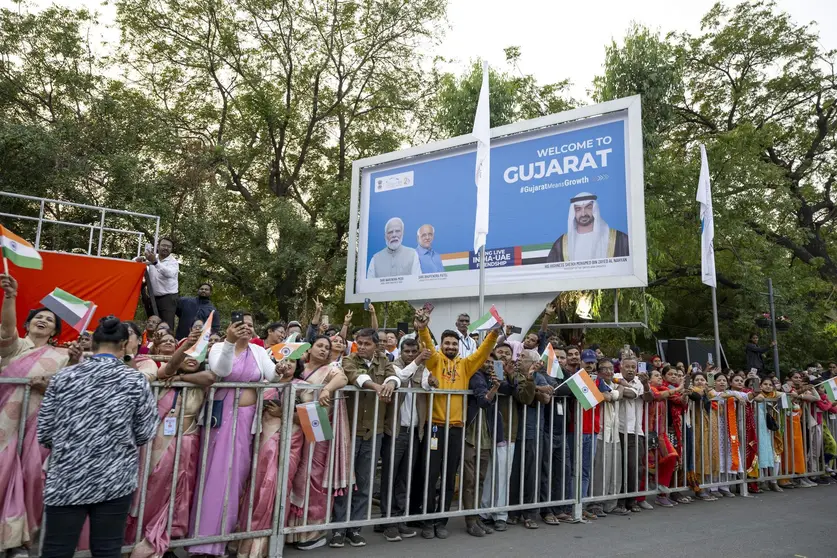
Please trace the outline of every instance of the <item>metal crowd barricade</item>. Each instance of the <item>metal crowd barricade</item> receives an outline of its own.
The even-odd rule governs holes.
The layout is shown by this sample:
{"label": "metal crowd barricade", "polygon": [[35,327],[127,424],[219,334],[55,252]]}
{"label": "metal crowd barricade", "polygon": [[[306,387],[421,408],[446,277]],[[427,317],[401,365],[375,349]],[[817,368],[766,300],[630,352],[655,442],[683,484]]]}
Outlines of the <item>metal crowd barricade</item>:
{"label": "metal crowd barricade", "polygon": [[[411,417],[418,417],[418,398],[426,397],[427,411],[424,439],[411,434],[406,452],[411,465],[407,472],[404,515],[393,514],[394,488],[398,480],[394,464],[395,443],[389,443],[389,467],[377,472],[382,438],[378,419],[387,406],[376,397],[372,400],[371,458],[368,463],[368,500],[359,517],[334,518],[334,498],[338,493],[346,499],[347,514],[351,514],[353,499],[361,496],[355,484],[355,455],[360,393],[371,392],[350,385],[332,395],[331,413],[334,438],[331,442],[308,442],[294,423],[297,402],[317,400],[324,385],[220,382],[206,388],[183,382],[172,384],[152,383],[158,402],[168,389],[181,389],[173,447],[171,478],[164,485],[168,493],[165,512],[169,549],[212,543],[241,544],[246,540],[264,539],[270,557],[283,556],[286,537],[340,529],[411,522],[427,522],[454,517],[525,511],[547,513],[560,508],[570,511],[575,521],[581,521],[583,507],[616,505],[616,501],[676,493],[698,485],[700,489],[737,486],[746,495],[747,483],[821,476],[829,471],[822,430],[837,433],[837,415],[826,413],[818,421],[815,405],[805,402],[780,413],[780,436],[785,443],[778,469],[768,475],[762,463],[757,477],[747,477],[747,413],[752,411],[758,433],[759,405],[782,405],[779,399],[760,403],[723,397],[683,405],[667,402],[663,432],[655,432],[659,437],[670,436],[682,446],[675,479],[667,486],[659,485],[659,459],[652,474],[651,449],[645,444],[652,429],[650,406],[656,402],[619,400],[601,403],[594,411],[583,411],[579,402],[572,398],[552,397],[547,404],[536,400],[528,405],[513,396],[497,396],[492,404],[477,409],[474,438],[468,438],[468,424],[462,427],[461,444],[451,448],[451,408],[461,400],[464,420],[473,391],[396,389],[391,404],[399,409],[407,394],[411,394]],[[248,456],[248,479],[237,502],[231,498],[233,454],[225,455],[228,476],[223,494],[220,533],[198,537],[207,483],[207,466],[210,450],[208,424],[217,391],[223,389],[232,397],[231,438],[239,428],[251,428],[253,436]],[[267,527],[254,529],[256,482],[265,399],[264,390],[278,388],[282,406],[275,498]],[[176,511],[180,465],[183,458],[184,424],[199,418],[185,415],[188,392],[203,392],[203,426],[195,435],[200,436],[193,500],[188,504],[196,519],[183,537],[171,538]],[[141,452],[141,475],[135,503],[135,523],[121,552],[130,553],[143,538],[151,477],[153,442]],[[428,484],[431,456],[430,439],[432,435],[434,401],[441,397],[447,412],[444,425],[436,424],[445,441],[438,490]],[[720,442],[726,405],[735,405],[740,470],[734,472],[728,459],[720,460],[727,447]],[[20,455],[31,397],[30,379],[0,378],[0,384],[24,390],[16,449]],[[238,425],[242,393],[256,390],[254,423]],[[385,514],[374,509],[371,493],[377,473],[389,501]],[[628,432],[620,418],[634,409],[633,405],[642,405],[641,431]],[[458,491],[448,511],[443,510],[449,473],[459,476]],[[473,455],[473,502],[465,500],[466,455]],[[312,504],[312,480],[317,478],[325,494],[324,510]],[[301,500],[291,502],[289,487],[297,475],[306,483]],[[501,420],[506,447],[505,470],[501,470],[498,454],[498,431]],[[594,413],[600,432],[585,432],[584,413]],[[334,486],[342,466],[348,471],[347,486]],[[392,436],[405,427],[396,422],[398,414],[392,413]],[[313,458],[318,445],[325,459],[325,467]],[[292,525],[287,520],[291,503],[298,511]],[[237,509],[237,523],[228,530],[228,517]],[[490,460],[484,479],[480,475],[483,458]],[[459,466],[448,472],[449,459],[459,459]],[[670,417],[682,412],[682,420],[671,424]],[[90,552],[76,552],[76,558],[86,558]],[[337,447],[348,435],[347,448]],[[527,437],[528,424],[535,434]],[[466,454],[466,443],[475,451]],[[434,503],[438,495],[440,512]]]}

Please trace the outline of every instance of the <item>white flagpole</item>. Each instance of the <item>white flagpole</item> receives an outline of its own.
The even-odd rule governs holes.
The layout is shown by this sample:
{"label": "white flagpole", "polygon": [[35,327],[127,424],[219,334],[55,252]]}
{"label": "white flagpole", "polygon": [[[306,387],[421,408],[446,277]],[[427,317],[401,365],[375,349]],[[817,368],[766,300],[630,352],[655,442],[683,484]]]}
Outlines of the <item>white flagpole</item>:
{"label": "white flagpole", "polygon": [[698,189],[696,199],[700,204],[701,230],[701,244],[702,282],[711,287],[715,350],[715,363],[719,368],[723,368],[722,356],[720,346],[719,325],[717,303],[717,284],[714,253],[714,213],[711,194],[711,186],[705,145],[700,144],[701,164]]}
{"label": "white flagpole", "polygon": [[489,97],[489,78],[488,63],[483,61],[483,79],[474,122],[473,133],[477,141],[477,149],[475,175],[475,181],[477,188],[477,198],[475,224],[475,251],[479,249],[480,259],[479,288],[479,316],[484,315],[485,311],[485,243],[488,230],[490,149],[490,120]]}

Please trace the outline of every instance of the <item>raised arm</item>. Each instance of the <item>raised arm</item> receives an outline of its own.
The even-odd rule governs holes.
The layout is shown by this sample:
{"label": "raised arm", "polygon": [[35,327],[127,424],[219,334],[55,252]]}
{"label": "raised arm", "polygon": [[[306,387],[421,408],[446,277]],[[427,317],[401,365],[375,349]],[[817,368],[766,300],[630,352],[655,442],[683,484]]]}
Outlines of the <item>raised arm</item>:
{"label": "raised arm", "polygon": [[348,339],[348,335],[352,321],[353,316],[353,312],[349,309],[344,317],[344,321],[342,327],[340,331],[340,335],[344,340]]}
{"label": "raised arm", "polygon": [[17,281],[10,275],[0,275],[0,285],[3,291],[2,311],[0,311],[0,339],[7,340],[17,338],[16,309],[16,299],[18,287]]}
{"label": "raised arm", "polygon": [[[474,375],[483,365],[490,355],[496,345],[499,334],[499,330],[495,329],[488,334],[482,343],[475,352],[461,361],[462,370],[468,378]],[[502,329],[502,322],[500,326]]]}
{"label": "raised arm", "polygon": [[424,349],[428,350],[430,354],[425,364],[427,368],[432,368],[438,359],[440,354],[436,351],[428,326],[428,317],[424,315],[423,311],[417,311],[414,323],[415,328],[418,333],[420,341]]}
{"label": "raised arm", "polygon": [[157,379],[164,380],[175,375],[179,372],[180,367],[186,359],[186,353],[199,339],[201,335],[201,331],[192,331],[186,339],[176,350],[169,361],[159,368],[157,375]]}
{"label": "raised arm", "polygon": [[370,317],[370,327],[377,331],[379,327],[376,311],[374,305],[370,303],[369,307]]}

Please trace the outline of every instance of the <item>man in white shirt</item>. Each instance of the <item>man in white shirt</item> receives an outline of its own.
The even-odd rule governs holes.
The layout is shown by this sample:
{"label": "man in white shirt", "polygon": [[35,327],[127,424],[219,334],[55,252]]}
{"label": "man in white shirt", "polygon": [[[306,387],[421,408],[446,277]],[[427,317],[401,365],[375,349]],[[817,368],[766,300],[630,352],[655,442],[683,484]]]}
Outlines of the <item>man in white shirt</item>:
{"label": "man in white shirt", "polygon": [[139,258],[146,263],[149,277],[149,285],[155,300],[157,308],[157,315],[174,330],[175,326],[175,319],[179,296],[179,263],[172,254],[173,248],[173,241],[165,236],[158,240],[157,253],[152,250],[146,250],[144,258]]}
{"label": "man in white shirt", "polygon": [[[635,358],[624,358],[621,362],[620,370],[622,378],[617,381],[618,391],[622,393],[619,410],[619,429],[622,449],[627,452],[627,477],[623,482],[623,491],[627,493],[636,492],[640,490],[641,481],[644,481],[645,440],[643,426],[643,416],[644,406],[643,395],[645,391],[642,383],[637,377],[637,362]],[[627,498],[619,501],[619,507],[630,511],[646,508],[637,503],[636,498]]]}
{"label": "man in white shirt", "polygon": [[464,359],[477,351],[477,342],[469,336],[468,328],[470,324],[470,317],[466,312],[458,316],[456,323],[456,331],[459,338],[459,356]]}

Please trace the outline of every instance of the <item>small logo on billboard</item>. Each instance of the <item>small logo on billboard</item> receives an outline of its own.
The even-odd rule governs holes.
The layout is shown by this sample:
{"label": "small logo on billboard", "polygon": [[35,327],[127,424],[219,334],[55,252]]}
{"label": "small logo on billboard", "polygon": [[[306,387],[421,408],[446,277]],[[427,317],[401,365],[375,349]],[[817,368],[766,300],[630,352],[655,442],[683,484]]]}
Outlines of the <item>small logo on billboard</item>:
{"label": "small logo on billboard", "polygon": [[414,171],[408,171],[402,173],[384,176],[375,179],[375,192],[382,192],[394,190],[414,186]]}

